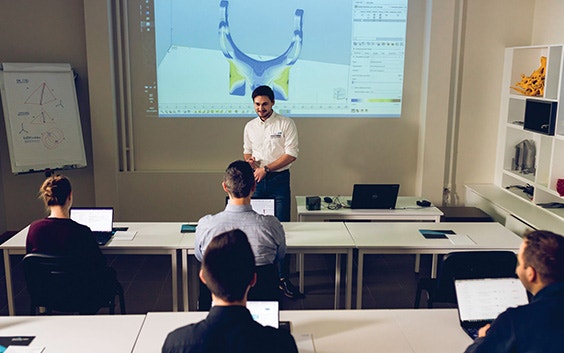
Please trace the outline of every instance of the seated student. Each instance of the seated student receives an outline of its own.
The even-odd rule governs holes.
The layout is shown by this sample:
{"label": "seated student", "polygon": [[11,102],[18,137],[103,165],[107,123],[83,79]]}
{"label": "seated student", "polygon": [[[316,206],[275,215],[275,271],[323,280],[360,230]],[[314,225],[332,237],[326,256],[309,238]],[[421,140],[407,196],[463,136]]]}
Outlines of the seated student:
{"label": "seated student", "polygon": [[106,260],[89,228],[70,219],[70,210],[72,203],[72,191],[69,179],[61,175],[55,175],[46,179],[42,185],[39,192],[49,212],[49,217],[32,222],[29,228],[26,241],[26,253],[38,253],[50,255],[64,256],[71,259],[84,270],[85,276],[92,277],[93,289],[90,298],[82,298],[84,307],[81,313],[95,314],[110,296],[114,295],[119,284],[114,270],[106,265]]}
{"label": "seated student", "polygon": [[[231,163],[226,170],[222,185],[224,190],[229,196],[229,201],[224,211],[217,214],[204,216],[199,220],[195,236],[195,256],[201,262],[209,242],[218,234],[235,229],[240,229],[246,233],[254,253],[257,270],[257,285],[250,290],[249,300],[279,300],[277,263],[284,258],[286,251],[286,243],[284,229],[276,217],[258,214],[251,208],[251,198],[256,186],[253,169],[247,162],[241,160]],[[205,311],[210,309],[211,297],[205,286],[201,284],[200,291],[199,309]]]}
{"label": "seated student", "polygon": [[493,352],[499,353],[508,352],[540,352],[547,353],[564,351],[564,237],[548,231],[534,231],[524,237],[518,256],[518,264],[516,273],[527,290],[535,296],[529,304],[509,309],[499,315],[491,325],[486,325],[479,330],[479,337],[467,348],[466,353]]}
{"label": "seated student", "polygon": [[236,229],[218,235],[211,240],[207,247],[200,272],[200,278],[208,287],[212,293],[214,306],[210,310],[207,318],[200,322],[179,328],[169,333],[162,348],[162,353],[217,352],[227,353],[234,352],[242,353],[267,352],[273,353],[280,352],[288,353],[297,352],[297,346],[292,336],[288,331],[261,325],[254,320],[246,307],[247,297],[249,290],[256,282],[255,262],[254,255],[246,235],[243,231]]}

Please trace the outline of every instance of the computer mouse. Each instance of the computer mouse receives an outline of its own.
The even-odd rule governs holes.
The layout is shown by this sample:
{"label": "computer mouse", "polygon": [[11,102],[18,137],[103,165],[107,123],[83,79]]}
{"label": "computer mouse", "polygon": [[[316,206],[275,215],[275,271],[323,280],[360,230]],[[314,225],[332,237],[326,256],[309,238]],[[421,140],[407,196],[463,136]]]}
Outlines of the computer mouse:
{"label": "computer mouse", "polygon": [[334,200],[330,197],[327,196],[323,198],[324,202],[328,203],[332,203],[333,201]]}
{"label": "computer mouse", "polygon": [[416,201],[416,203],[418,206],[424,207],[428,207],[431,206],[431,202],[430,202],[427,200],[420,200]]}

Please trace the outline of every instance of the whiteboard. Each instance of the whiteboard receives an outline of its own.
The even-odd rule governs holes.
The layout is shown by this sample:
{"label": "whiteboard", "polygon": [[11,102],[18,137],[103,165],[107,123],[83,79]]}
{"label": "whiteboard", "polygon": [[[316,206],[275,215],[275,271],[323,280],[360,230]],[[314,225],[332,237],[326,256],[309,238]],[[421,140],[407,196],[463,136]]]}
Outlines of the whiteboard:
{"label": "whiteboard", "polygon": [[73,72],[69,64],[3,63],[0,73],[0,93],[2,100],[12,171],[14,174],[54,169],[64,169],[86,167],[86,160]]}

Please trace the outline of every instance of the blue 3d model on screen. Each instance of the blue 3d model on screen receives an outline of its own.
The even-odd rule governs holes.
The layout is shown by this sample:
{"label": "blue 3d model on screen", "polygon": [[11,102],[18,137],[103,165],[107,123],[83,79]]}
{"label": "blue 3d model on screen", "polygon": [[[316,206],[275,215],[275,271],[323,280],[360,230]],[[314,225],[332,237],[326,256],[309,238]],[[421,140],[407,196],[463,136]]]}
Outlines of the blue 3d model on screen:
{"label": "blue 3d model on screen", "polygon": [[304,11],[301,9],[296,9],[294,16],[294,29],[292,41],[286,51],[279,56],[268,60],[261,60],[255,59],[241,51],[234,42],[229,30],[228,11],[229,2],[226,0],[220,2],[219,40],[221,49],[225,57],[229,63],[229,87],[231,95],[242,96],[246,96],[246,87],[248,86],[251,92],[255,88],[262,85],[267,85],[273,88],[276,100],[288,100],[289,92],[290,70],[291,66],[295,64],[299,57],[301,52],[303,39],[302,22]]}

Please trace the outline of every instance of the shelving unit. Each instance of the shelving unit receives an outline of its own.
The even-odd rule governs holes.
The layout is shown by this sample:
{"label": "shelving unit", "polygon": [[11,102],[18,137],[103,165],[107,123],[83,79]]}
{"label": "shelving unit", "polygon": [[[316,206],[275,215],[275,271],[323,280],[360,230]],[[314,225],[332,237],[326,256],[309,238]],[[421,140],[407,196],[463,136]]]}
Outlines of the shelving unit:
{"label": "shelving unit", "polygon": [[[560,196],[556,190],[557,179],[564,178],[564,93],[562,87],[564,80],[563,60],[564,45],[547,45],[545,46],[515,47],[506,49],[503,78],[501,100],[499,134],[497,152],[497,166],[494,184],[519,199],[524,200],[539,208],[564,220],[564,208],[541,208],[538,204],[554,202],[564,203],[564,197]],[[549,102],[557,102],[555,132],[553,136],[523,129],[526,103],[528,98]],[[521,75],[529,75],[540,66],[542,56],[547,57],[544,96],[526,96],[511,88],[521,81]],[[513,164],[516,145],[526,139],[534,141],[536,150],[534,171],[525,173],[513,169]],[[530,185],[535,189],[530,196],[518,187],[526,187]]]}

